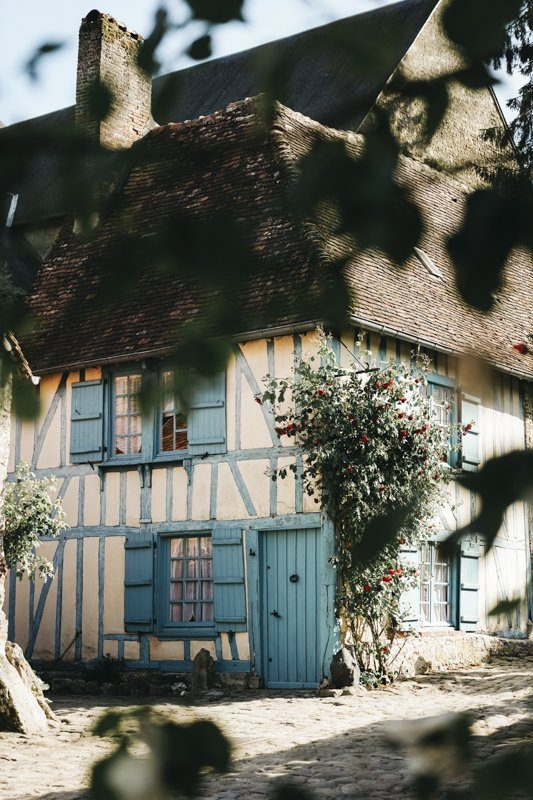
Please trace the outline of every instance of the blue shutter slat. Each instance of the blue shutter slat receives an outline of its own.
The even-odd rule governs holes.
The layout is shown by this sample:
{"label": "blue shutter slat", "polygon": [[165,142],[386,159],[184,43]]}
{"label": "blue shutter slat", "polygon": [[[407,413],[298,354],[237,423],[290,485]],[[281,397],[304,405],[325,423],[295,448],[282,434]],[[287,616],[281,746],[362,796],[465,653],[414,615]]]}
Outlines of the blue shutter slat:
{"label": "blue shutter slat", "polygon": [[[419,621],[420,609],[420,588],[418,584],[415,587],[404,592],[401,597],[400,606],[402,613],[402,628],[407,629],[415,627]],[[418,548],[405,548],[400,551],[400,555],[402,560],[419,569],[420,563],[420,557]]]}
{"label": "blue shutter slat", "polygon": [[480,432],[481,404],[479,399],[469,395],[463,394],[462,397],[461,420],[463,427],[469,423],[473,423],[471,430],[462,433],[462,456],[461,460],[463,470],[470,471],[475,471],[478,467],[480,463]]}
{"label": "blue shutter slat", "polygon": [[154,552],[152,536],[144,537],[140,533],[128,536],[125,545],[125,576],[124,615],[125,631],[130,632],[149,632],[153,630],[153,596]]}
{"label": "blue shutter slat", "polygon": [[225,371],[221,373],[199,379],[196,384],[193,398],[189,409],[188,438],[189,452],[197,455],[221,453],[226,452],[226,404],[225,400],[226,386],[226,380]]}
{"label": "blue shutter slat", "polygon": [[459,596],[459,611],[460,629],[464,631],[476,631],[479,615],[478,605],[479,601],[479,568],[480,548],[476,535],[469,535],[462,540],[460,553]]}
{"label": "blue shutter slat", "polygon": [[70,447],[70,463],[100,462],[103,458],[103,380],[95,380],[72,384],[71,409]]}
{"label": "blue shutter slat", "polygon": [[246,631],[246,600],[242,530],[217,527],[213,531],[212,537],[213,555],[214,618],[215,624],[218,631]]}

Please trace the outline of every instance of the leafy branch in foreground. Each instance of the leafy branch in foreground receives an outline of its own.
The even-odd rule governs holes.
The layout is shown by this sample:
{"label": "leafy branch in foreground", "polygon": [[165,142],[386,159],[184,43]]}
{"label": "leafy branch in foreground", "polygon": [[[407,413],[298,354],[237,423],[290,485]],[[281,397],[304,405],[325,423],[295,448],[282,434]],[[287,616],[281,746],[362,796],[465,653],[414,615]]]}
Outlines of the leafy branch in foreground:
{"label": "leafy branch in foreground", "polygon": [[[131,800],[135,798],[150,798],[154,800],[161,800],[178,795],[194,796],[199,793],[203,776],[208,773],[225,771],[230,764],[231,750],[229,742],[217,726],[208,721],[199,721],[184,725],[179,725],[161,718],[159,714],[146,707],[125,711],[108,711],[97,723],[93,731],[96,736],[112,736],[116,743],[116,748],[112,754],[96,763],[92,772],[90,795],[94,800]],[[141,755],[138,748],[139,743],[144,746]]]}

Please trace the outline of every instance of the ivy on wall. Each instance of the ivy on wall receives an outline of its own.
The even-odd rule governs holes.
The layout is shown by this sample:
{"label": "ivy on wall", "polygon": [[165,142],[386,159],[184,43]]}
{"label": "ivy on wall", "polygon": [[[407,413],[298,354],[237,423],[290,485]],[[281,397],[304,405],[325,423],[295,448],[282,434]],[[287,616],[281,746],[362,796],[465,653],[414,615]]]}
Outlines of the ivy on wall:
{"label": "ivy on wall", "polygon": [[[451,430],[435,420],[426,391],[428,364],[418,358],[415,366],[399,363],[358,373],[356,369],[344,369],[337,364],[328,338],[322,333],[317,356],[301,362],[290,379],[270,382],[259,402],[271,403],[275,410],[278,437],[291,440],[302,449],[304,454],[301,478],[304,490],[319,505],[324,505],[335,524],[337,549],[334,559],[339,575],[337,609],[346,625],[362,671],[385,678],[391,671],[391,645],[406,610],[401,608],[401,596],[419,583],[416,567],[401,557],[403,548],[416,548],[428,535],[428,524],[436,512],[442,486],[454,476],[447,463]],[[296,465],[272,472],[271,479],[286,478],[289,469],[296,473]],[[380,524],[382,519],[391,520],[391,512],[397,516],[396,525]]]}

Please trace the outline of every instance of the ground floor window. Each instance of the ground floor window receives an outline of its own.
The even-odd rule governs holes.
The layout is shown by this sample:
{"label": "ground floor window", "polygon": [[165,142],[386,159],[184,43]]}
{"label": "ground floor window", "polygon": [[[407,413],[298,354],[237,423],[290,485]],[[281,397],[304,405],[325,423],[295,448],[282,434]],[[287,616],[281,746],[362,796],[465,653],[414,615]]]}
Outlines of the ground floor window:
{"label": "ground floor window", "polygon": [[451,625],[451,567],[449,558],[443,554],[438,544],[434,542],[428,542],[422,546],[420,556],[420,621],[426,625]]}
{"label": "ground floor window", "polygon": [[169,538],[169,568],[168,623],[184,625],[213,624],[213,598],[212,543],[211,536],[205,535],[197,536],[187,535]]}

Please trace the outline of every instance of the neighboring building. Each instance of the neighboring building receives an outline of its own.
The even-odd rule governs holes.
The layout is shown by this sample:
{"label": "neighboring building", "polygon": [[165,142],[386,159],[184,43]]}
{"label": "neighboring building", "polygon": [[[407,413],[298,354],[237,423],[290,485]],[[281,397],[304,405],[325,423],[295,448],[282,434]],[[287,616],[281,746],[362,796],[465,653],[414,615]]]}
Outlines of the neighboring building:
{"label": "neighboring building", "polygon": [[[332,24],[327,29],[367,44],[378,29],[390,42],[373,84],[346,82],[348,52],[339,47],[329,64],[319,52],[298,66],[288,102],[295,110],[279,105],[267,130],[260,130],[258,102],[254,99],[253,65],[263,48],[200,65],[176,74],[185,88],[162,128],[150,116],[150,86],[134,64],[139,38],[107,16],[92,12],[81,25],[76,120],[90,130],[84,88],[98,69],[121,90],[121,104],[106,127],[90,129],[102,144],[127,147],[142,136],[143,159],[123,180],[94,241],[83,245],[66,223],[40,269],[29,300],[40,330],[24,347],[32,369],[40,377],[41,414],[35,424],[14,422],[10,470],[20,461],[30,462],[38,475],[55,474],[71,527],[59,540],[43,544],[57,568],[52,582],[9,582],[8,611],[12,635],[36,661],[90,662],[108,655],[125,659],[126,667],[188,670],[199,648],[208,647],[222,672],[260,674],[271,687],[314,686],[327,672],[338,642],[335,615],[334,537],[330,521],[303,492],[299,479],[272,482],[267,471],[302,459],[297,449],[276,436],[271,409],[254,401],[264,388],[262,376],[287,377],[296,362],[316,348],[316,320],[303,317],[297,305],[278,319],[264,314],[269,300],[325,276],[332,259],[348,255],[347,272],[354,295],[350,326],[334,342],[339,362],[347,364],[360,330],[378,362],[410,358],[413,344],[423,347],[433,361],[432,392],[443,413],[475,424],[462,443],[461,467],[472,471],[491,456],[525,446],[524,395],[533,377],[533,355],[512,349],[530,327],[533,274],[528,254],[514,252],[506,268],[505,287],[493,312],[484,315],[467,307],[457,293],[445,238],[459,226],[466,198],[480,180],[473,169],[451,177],[446,173],[470,154],[483,164],[489,157],[480,130],[501,122],[492,91],[454,91],[443,129],[429,145],[411,151],[406,141],[398,178],[422,206],[425,228],[422,250],[401,269],[377,251],[349,255],[342,243],[310,223],[303,225],[283,208],[297,162],[315,140],[340,140],[355,153],[362,145],[367,117],[396,69],[423,77],[449,63],[433,1],[408,1]],[[130,230],[150,236],[179,214],[222,210],[246,221],[250,246],[261,255],[255,285],[240,289],[245,326],[224,373],[198,383],[187,418],[169,397],[147,418],[141,418],[137,394],[144,374],[163,385],[169,378],[165,358],[172,350],[175,323],[194,319],[198,305],[215,299],[175,275],[156,278],[148,262],[130,298],[120,298],[104,316],[96,301],[127,220]],[[476,498],[454,484],[443,504],[433,542],[412,557],[422,561],[423,586],[408,624],[426,630],[490,631],[518,637],[526,633],[527,607],[495,619],[486,615],[496,602],[528,591],[529,533],[525,504],[511,507],[492,551],[483,559],[483,545],[471,536],[450,562],[441,558],[438,540],[476,513]],[[27,186],[12,187],[19,199],[10,226],[42,251],[53,241],[67,212],[56,192],[53,163],[42,163]],[[304,41],[320,41],[324,28],[266,46],[295,56]],[[11,128],[49,131],[74,115],[69,109]],[[474,379],[466,357],[474,352],[493,367],[482,383]],[[358,119],[342,117],[346,96],[361,111]]]}

